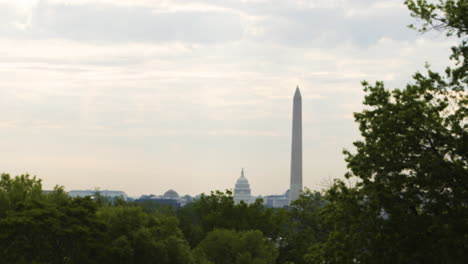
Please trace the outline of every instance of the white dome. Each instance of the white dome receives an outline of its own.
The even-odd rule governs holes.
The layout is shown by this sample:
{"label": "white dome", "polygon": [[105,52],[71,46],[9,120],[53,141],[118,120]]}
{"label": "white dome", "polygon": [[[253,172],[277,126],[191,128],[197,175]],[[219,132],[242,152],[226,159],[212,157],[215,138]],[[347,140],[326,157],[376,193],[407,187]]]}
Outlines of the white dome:
{"label": "white dome", "polygon": [[237,181],[235,185],[234,192],[234,200],[236,203],[240,203],[240,201],[244,201],[246,203],[251,203],[251,192],[249,183],[247,179],[248,178],[245,178],[243,169],[242,168],[241,175],[241,176]]}

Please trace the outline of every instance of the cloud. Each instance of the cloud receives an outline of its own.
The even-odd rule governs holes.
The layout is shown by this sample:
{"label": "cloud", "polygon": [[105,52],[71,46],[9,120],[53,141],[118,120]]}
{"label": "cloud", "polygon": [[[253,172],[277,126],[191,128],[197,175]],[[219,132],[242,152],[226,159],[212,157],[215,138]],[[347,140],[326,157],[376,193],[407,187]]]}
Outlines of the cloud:
{"label": "cloud", "polygon": [[[115,175],[131,193],[160,193],[163,187],[195,178],[194,185],[175,184],[180,193],[192,193],[233,187],[228,177],[218,177],[238,170],[240,164],[252,167],[251,183],[258,187],[256,193],[284,192],[289,168],[289,155],[292,93],[298,84],[303,95],[304,145],[305,171],[309,176],[304,181],[309,187],[326,175],[341,176],[346,169],[340,151],[359,136],[350,114],[359,111],[363,96],[360,81],[384,80],[388,87],[402,87],[411,79],[411,75],[427,61],[438,71],[448,64],[450,40],[409,32],[405,27],[410,18],[406,10],[390,1],[343,0],[331,1],[234,0],[176,1],[125,0],[67,1],[0,1],[0,134],[4,156],[0,155],[3,170],[27,170],[49,179],[51,185],[58,183],[73,186],[85,186],[90,182],[109,188],[119,188],[112,179]],[[68,165],[59,168],[54,166],[55,158],[41,160],[42,156],[57,157]],[[136,171],[135,185],[125,185],[125,177]],[[80,174],[90,175],[84,180]]]}
{"label": "cloud", "polygon": [[30,5],[28,14],[25,8],[16,8],[12,4],[4,11],[7,23],[3,24],[3,34],[14,35],[24,38],[55,38],[79,41],[104,43],[108,44],[134,42],[148,43],[175,42],[208,44],[238,41],[248,39],[255,41],[273,42],[289,46],[305,46],[326,47],[348,42],[365,47],[384,37],[395,39],[403,39],[414,38],[415,34],[404,27],[411,22],[408,11],[391,1],[231,1],[210,1],[110,1],[41,1]]}
{"label": "cloud", "polygon": [[169,13],[158,13],[146,8],[120,7],[121,6],[88,4],[84,5],[68,5],[64,4],[44,5],[40,4],[34,11],[32,22],[31,31],[37,33],[41,37],[63,38],[84,41],[121,42],[161,42],[182,41],[198,43],[228,41],[239,39],[242,35],[242,28],[238,17],[220,12],[202,12],[184,11]]}

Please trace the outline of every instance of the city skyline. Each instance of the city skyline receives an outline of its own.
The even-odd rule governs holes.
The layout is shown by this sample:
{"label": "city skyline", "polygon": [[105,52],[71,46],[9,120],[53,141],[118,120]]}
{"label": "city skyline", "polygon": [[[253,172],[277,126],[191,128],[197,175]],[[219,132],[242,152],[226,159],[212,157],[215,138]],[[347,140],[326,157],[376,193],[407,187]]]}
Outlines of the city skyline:
{"label": "city skyline", "polygon": [[[297,86],[293,96],[293,113],[292,117],[291,150],[290,181],[290,186],[287,190],[289,194],[287,198],[290,203],[298,198],[303,189],[302,182],[303,182],[302,175],[302,96],[300,92],[299,86]],[[262,195],[256,196],[252,195],[249,182],[244,173],[244,168],[241,168],[241,174],[233,188],[227,190],[231,190],[236,203],[243,201],[248,204],[252,203]],[[89,194],[89,189],[83,192]],[[172,188],[168,191],[174,191]],[[96,191],[102,191],[97,189],[96,189]]]}
{"label": "city skyline", "polygon": [[342,148],[352,149],[352,142],[360,139],[351,113],[362,110],[363,93],[360,82],[383,80],[387,87],[401,87],[428,61],[434,71],[442,71],[448,63],[452,39],[433,34],[418,34],[406,27],[414,21],[401,1],[376,0],[304,1],[295,0],[283,1],[249,0],[244,1],[186,0],[162,1],[132,0],[79,0],[75,1],[53,0],[0,0],[0,167],[0,171],[12,174],[29,173],[42,178],[45,190],[61,184],[68,190],[99,188],[124,191],[130,195],[161,193],[173,188],[182,194],[208,193],[212,190],[232,189],[242,166],[247,170],[254,195],[283,194],[289,185],[290,157],[291,95],[296,84],[300,85],[303,95],[303,186],[318,190],[332,178],[342,178],[346,169]]}

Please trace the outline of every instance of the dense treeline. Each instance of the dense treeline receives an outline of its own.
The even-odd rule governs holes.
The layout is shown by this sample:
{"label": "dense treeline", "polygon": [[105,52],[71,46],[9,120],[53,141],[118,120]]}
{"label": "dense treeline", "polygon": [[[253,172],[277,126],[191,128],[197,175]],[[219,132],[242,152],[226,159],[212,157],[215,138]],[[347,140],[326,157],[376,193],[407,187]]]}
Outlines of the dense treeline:
{"label": "dense treeline", "polygon": [[451,48],[453,64],[442,74],[431,71],[429,66],[426,73],[416,73],[405,89],[386,89],[381,81],[373,85],[363,82],[366,95],[364,100],[365,110],[354,115],[363,139],[355,143],[355,151],[344,151],[349,171],[345,176],[356,184],[350,186],[339,180],[322,193],[307,191],[287,209],[264,208],[261,201],[251,204],[235,204],[230,193],[215,192],[205,195],[182,208],[151,207],[129,203],[119,200],[111,202],[101,197],[70,198],[60,186],[44,194],[40,180],[28,175],[12,176],[2,173],[0,183],[0,263],[18,264],[23,263],[198,263],[202,264],[259,263],[466,263],[468,257],[468,98],[466,90],[468,85],[468,0],[406,0],[406,4],[414,17],[423,21],[419,31],[440,30],[459,40],[458,45]]}
{"label": "dense treeline", "polygon": [[[265,208],[260,200],[250,205],[243,203],[235,205],[231,194],[218,192],[206,195],[182,208],[162,207],[150,207],[121,200],[110,201],[99,196],[80,198],[69,197],[60,186],[49,192],[42,192],[41,181],[28,175],[12,176],[2,173],[0,184],[0,251],[3,263],[247,263],[275,263],[280,254],[291,255],[287,241],[302,237],[304,242],[308,239],[306,230],[310,228],[307,222],[310,212],[296,206],[292,210]],[[307,194],[299,200],[310,206],[309,201],[315,200],[320,196]]]}

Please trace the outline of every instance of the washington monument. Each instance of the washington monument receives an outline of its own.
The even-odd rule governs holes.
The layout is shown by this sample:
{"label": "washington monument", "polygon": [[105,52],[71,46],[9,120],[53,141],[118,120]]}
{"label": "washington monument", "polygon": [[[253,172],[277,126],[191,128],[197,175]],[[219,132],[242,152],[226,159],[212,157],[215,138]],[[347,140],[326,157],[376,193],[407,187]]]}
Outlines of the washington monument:
{"label": "washington monument", "polygon": [[292,134],[291,163],[290,189],[289,194],[289,203],[290,203],[298,198],[302,190],[302,99],[299,87],[297,87],[294,95],[293,104],[293,111]]}

